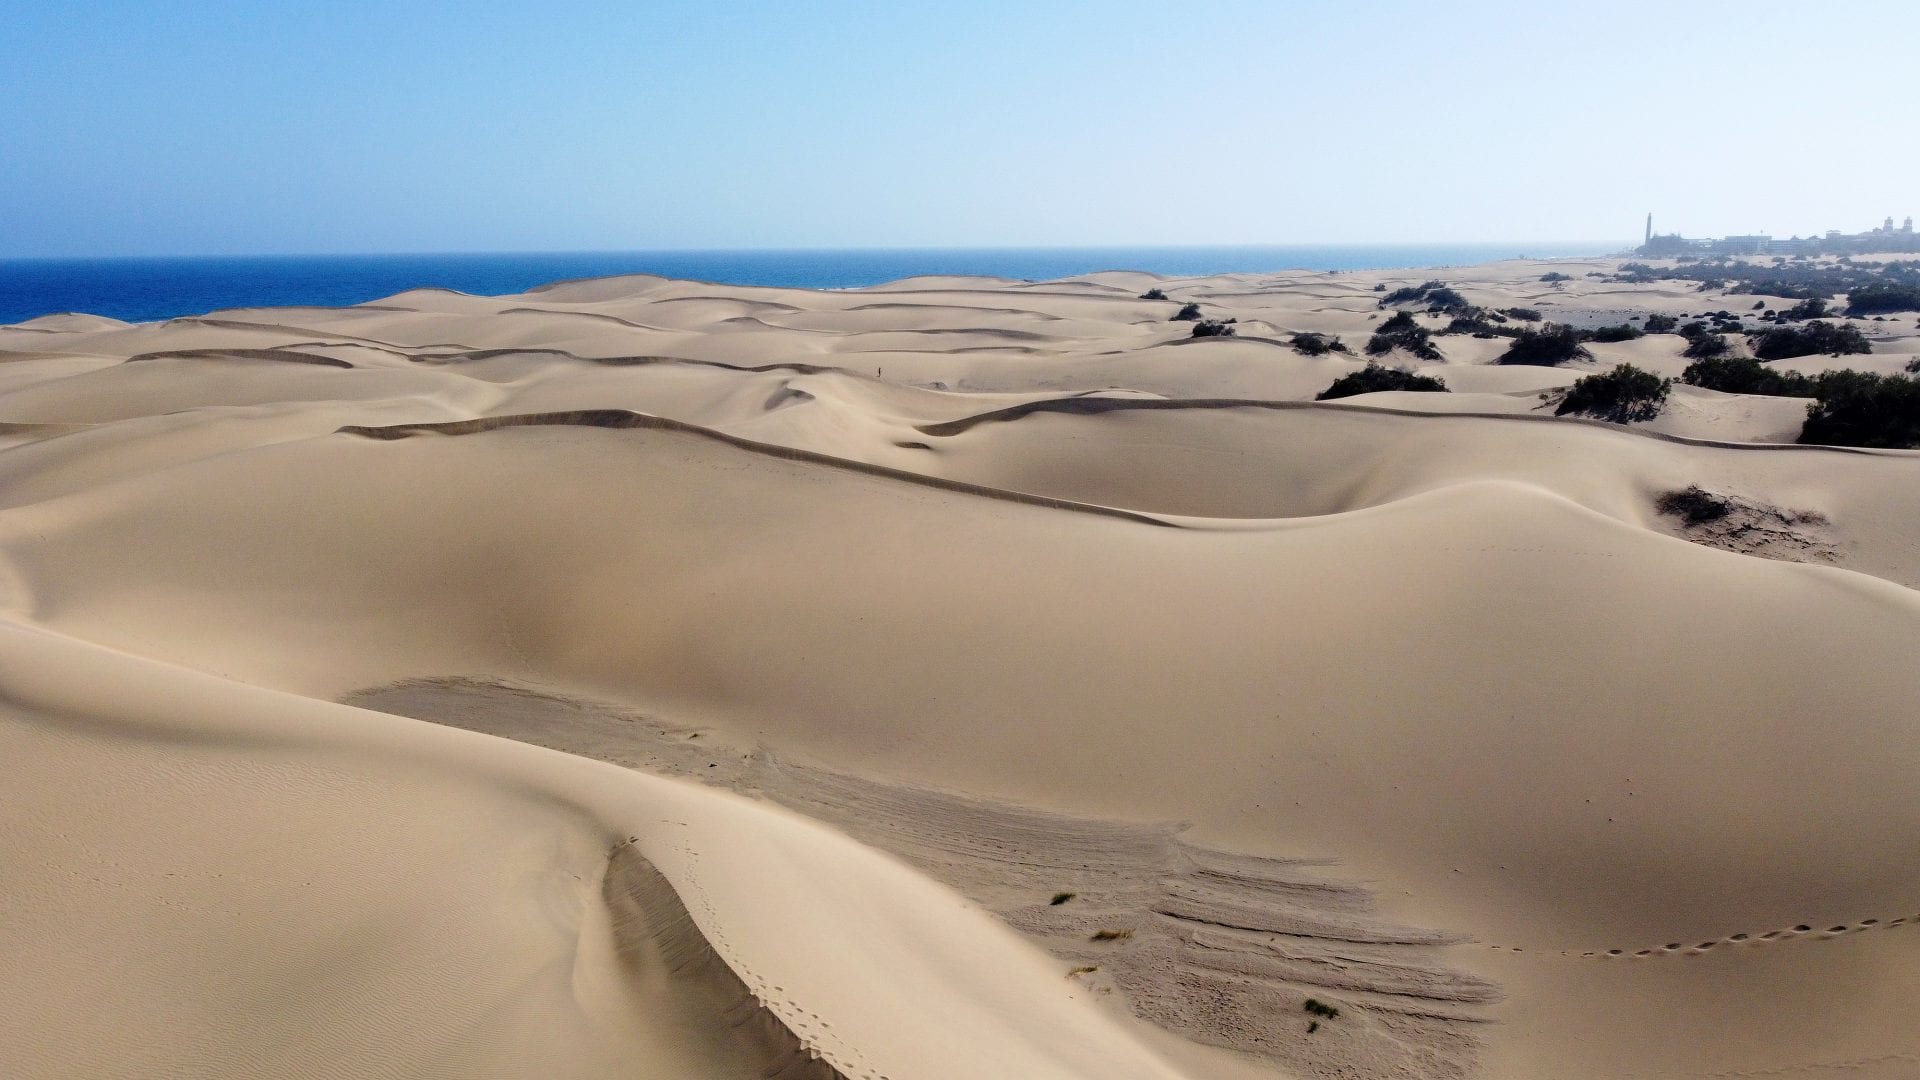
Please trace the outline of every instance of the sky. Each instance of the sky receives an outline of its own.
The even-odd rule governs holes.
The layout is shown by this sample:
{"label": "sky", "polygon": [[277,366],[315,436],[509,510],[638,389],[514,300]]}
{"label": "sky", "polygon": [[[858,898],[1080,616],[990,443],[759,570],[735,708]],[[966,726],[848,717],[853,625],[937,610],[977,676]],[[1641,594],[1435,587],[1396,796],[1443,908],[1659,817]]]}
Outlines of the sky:
{"label": "sky", "polygon": [[1284,2],[796,3],[514,2],[103,0],[86,4],[0,0],[0,257],[841,247],[1283,244],[1582,240],[1637,243],[1649,210],[1658,228],[1698,235],[1856,230],[1920,211],[1920,148],[1910,116],[1920,88],[1902,52],[1920,39],[1920,3],[1292,3]]}

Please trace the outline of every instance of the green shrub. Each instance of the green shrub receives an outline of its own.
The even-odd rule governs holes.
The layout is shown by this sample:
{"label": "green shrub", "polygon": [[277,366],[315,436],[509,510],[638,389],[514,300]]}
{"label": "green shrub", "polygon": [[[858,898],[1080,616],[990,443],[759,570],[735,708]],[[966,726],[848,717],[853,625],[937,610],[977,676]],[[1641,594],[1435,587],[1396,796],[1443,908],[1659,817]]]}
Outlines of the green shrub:
{"label": "green shrub", "polygon": [[1198,321],[1201,317],[1201,309],[1197,303],[1190,302],[1183,305],[1175,314],[1171,316],[1169,321]]}
{"label": "green shrub", "polygon": [[1404,287],[1391,292],[1380,299],[1379,306],[1386,307],[1406,303],[1421,301],[1427,298],[1428,294],[1445,288],[1445,282],[1436,279],[1427,281],[1420,285]]}
{"label": "green shrub", "polygon": [[1612,326],[1606,326],[1585,332],[1582,336],[1587,340],[1604,343],[1608,343],[1632,340],[1644,336],[1642,331],[1624,323]]}
{"label": "green shrub", "polygon": [[1443,357],[1438,349],[1432,345],[1429,332],[1418,324],[1408,312],[1401,311],[1383,323],[1369,340],[1365,348],[1366,354],[1374,356],[1383,355],[1397,348],[1402,349],[1424,360],[1437,361]]}
{"label": "green shrub", "polygon": [[1217,337],[1229,337],[1236,335],[1236,328],[1233,324],[1234,320],[1221,321],[1217,320],[1200,320],[1194,324],[1191,334],[1194,338]]}
{"label": "green shrub", "polygon": [[1490,337],[1502,335],[1510,335],[1514,332],[1496,324],[1493,320],[1505,321],[1504,317],[1485,312],[1479,309],[1472,309],[1469,313],[1456,316],[1439,332],[1444,335],[1459,334],[1472,334],[1477,336]]}
{"label": "green shrub", "polygon": [[1680,380],[1688,384],[1727,393],[1773,396],[1812,397],[1815,392],[1815,379],[1796,373],[1778,371],[1765,365],[1757,358],[1720,355],[1698,359],[1684,369]]}
{"label": "green shrub", "polygon": [[1653,314],[1646,317],[1643,332],[1647,334],[1658,334],[1673,333],[1677,327],[1678,321],[1674,316],[1661,314]]}
{"label": "green shrub", "polygon": [[1556,409],[1556,415],[1579,413],[1618,423],[1646,421],[1655,418],[1668,397],[1672,381],[1628,364],[1621,364],[1611,371],[1583,377],[1576,382]]}
{"label": "green shrub", "polygon": [[1691,359],[1703,359],[1724,356],[1732,352],[1732,346],[1724,336],[1707,332],[1704,325],[1700,323],[1691,323],[1688,327],[1699,327],[1698,331],[1686,334],[1688,345],[1683,351],[1683,357]]}
{"label": "green shrub", "polygon": [[1780,313],[1780,317],[1792,321],[1801,321],[1818,318],[1827,314],[1827,300],[1820,298],[1813,298],[1801,301]]}
{"label": "green shrub", "polygon": [[1154,301],[1163,301],[1169,299],[1164,291],[1157,286],[1140,295],[1139,299]]}
{"label": "green shrub", "polygon": [[1362,370],[1341,376],[1324,391],[1316,396],[1316,400],[1329,400],[1369,393],[1387,391],[1449,392],[1443,380],[1399,369],[1385,367],[1370,360]]}
{"label": "green shrub", "polygon": [[1330,338],[1319,333],[1305,332],[1295,334],[1290,343],[1295,350],[1306,356],[1319,356],[1332,352],[1349,353],[1350,349],[1337,336]]}
{"label": "green shrub", "polygon": [[1543,316],[1538,310],[1524,307],[1512,307],[1503,310],[1503,313],[1517,320],[1527,322],[1538,322],[1542,320]]}
{"label": "green shrub", "polygon": [[1809,410],[1799,441],[1803,443],[1889,448],[1913,448],[1920,445],[1920,382],[1903,375],[1884,376],[1848,370],[1824,372],[1817,380],[1816,400]]}
{"label": "green shrub", "polygon": [[1753,346],[1754,355],[1769,360],[1821,354],[1832,355],[1863,354],[1872,353],[1871,345],[1858,329],[1850,325],[1814,320],[1799,326],[1776,326],[1759,335]]}
{"label": "green shrub", "polygon": [[1552,366],[1573,360],[1591,358],[1591,353],[1580,343],[1580,335],[1570,326],[1549,323],[1539,330],[1526,329],[1519,332],[1505,353],[1494,361],[1499,364],[1522,364]]}
{"label": "green shrub", "polygon": [[1847,315],[1855,315],[1920,310],[1920,284],[1886,282],[1865,284],[1848,292]]}
{"label": "green shrub", "polygon": [[1558,272],[1549,272],[1538,278],[1542,282],[1563,282],[1571,279],[1570,275]]}

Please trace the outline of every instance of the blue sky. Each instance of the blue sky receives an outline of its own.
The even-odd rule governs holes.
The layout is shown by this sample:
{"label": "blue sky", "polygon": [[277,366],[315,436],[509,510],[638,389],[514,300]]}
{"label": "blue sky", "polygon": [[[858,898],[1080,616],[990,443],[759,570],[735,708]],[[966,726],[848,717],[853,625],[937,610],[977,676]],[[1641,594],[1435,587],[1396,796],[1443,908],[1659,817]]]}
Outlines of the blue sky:
{"label": "blue sky", "polygon": [[1637,239],[1644,214],[1691,234],[1857,229],[1920,209],[1920,156],[1910,110],[1920,91],[1903,52],[1920,39],[1920,4],[1514,3],[676,3],[217,3],[180,0],[73,5],[0,0],[7,69],[0,77],[0,256],[783,247],[1210,244]]}

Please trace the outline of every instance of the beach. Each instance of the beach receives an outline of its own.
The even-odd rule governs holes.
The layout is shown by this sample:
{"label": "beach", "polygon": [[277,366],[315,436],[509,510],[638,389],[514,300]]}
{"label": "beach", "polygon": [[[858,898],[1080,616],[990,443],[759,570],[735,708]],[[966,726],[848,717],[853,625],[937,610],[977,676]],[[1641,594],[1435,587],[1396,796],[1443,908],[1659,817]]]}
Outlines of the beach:
{"label": "beach", "polygon": [[[1794,299],[1626,279],[1616,258],[1175,278],[1122,270],[1047,281],[935,276],[827,291],[627,276],[557,283],[498,298],[423,288],[348,307],[240,308],[141,324],[70,313],[0,327],[0,739],[9,790],[0,837],[0,1037],[15,1075],[1303,1078],[1910,1078],[1920,1071],[1919,785],[1920,451],[1798,444],[1809,399],[1673,384],[1654,418],[1626,424],[1560,410],[1575,380],[1626,364],[1678,381],[1693,340],[1671,331],[1592,341],[1563,365],[1499,363],[1516,327],[1641,325],[1788,308]],[[1873,351],[1772,360],[1770,370],[1902,372],[1920,353],[1910,314],[1851,320]],[[1446,384],[1317,399],[1370,361]],[[1498,325],[1447,334],[1452,313],[1389,297],[1436,281]],[[1365,347],[1399,313],[1429,332],[1439,359]],[[1695,488],[1718,509],[1699,521],[1670,507]]]}

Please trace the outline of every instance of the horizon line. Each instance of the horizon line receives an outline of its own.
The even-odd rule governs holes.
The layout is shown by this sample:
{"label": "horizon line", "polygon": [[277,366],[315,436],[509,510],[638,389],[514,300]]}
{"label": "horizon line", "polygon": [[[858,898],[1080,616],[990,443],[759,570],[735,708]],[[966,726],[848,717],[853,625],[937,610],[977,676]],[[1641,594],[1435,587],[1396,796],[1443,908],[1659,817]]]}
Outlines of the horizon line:
{"label": "horizon line", "polygon": [[1531,239],[1527,240],[1442,240],[1328,241],[1273,243],[1151,243],[1049,244],[773,246],[664,247],[656,248],[592,248],[345,251],[197,252],[164,252],[77,254],[0,255],[0,262],[35,262],[158,259],[265,259],[387,257],[618,255],[792,253],[1111,251],[1166,251],[1199,250],[1245,251],[1338,248],[1555,246],[1560,247],[1619,245],[1618,252],[1632,251],[1633,245],[1625,241]]}

